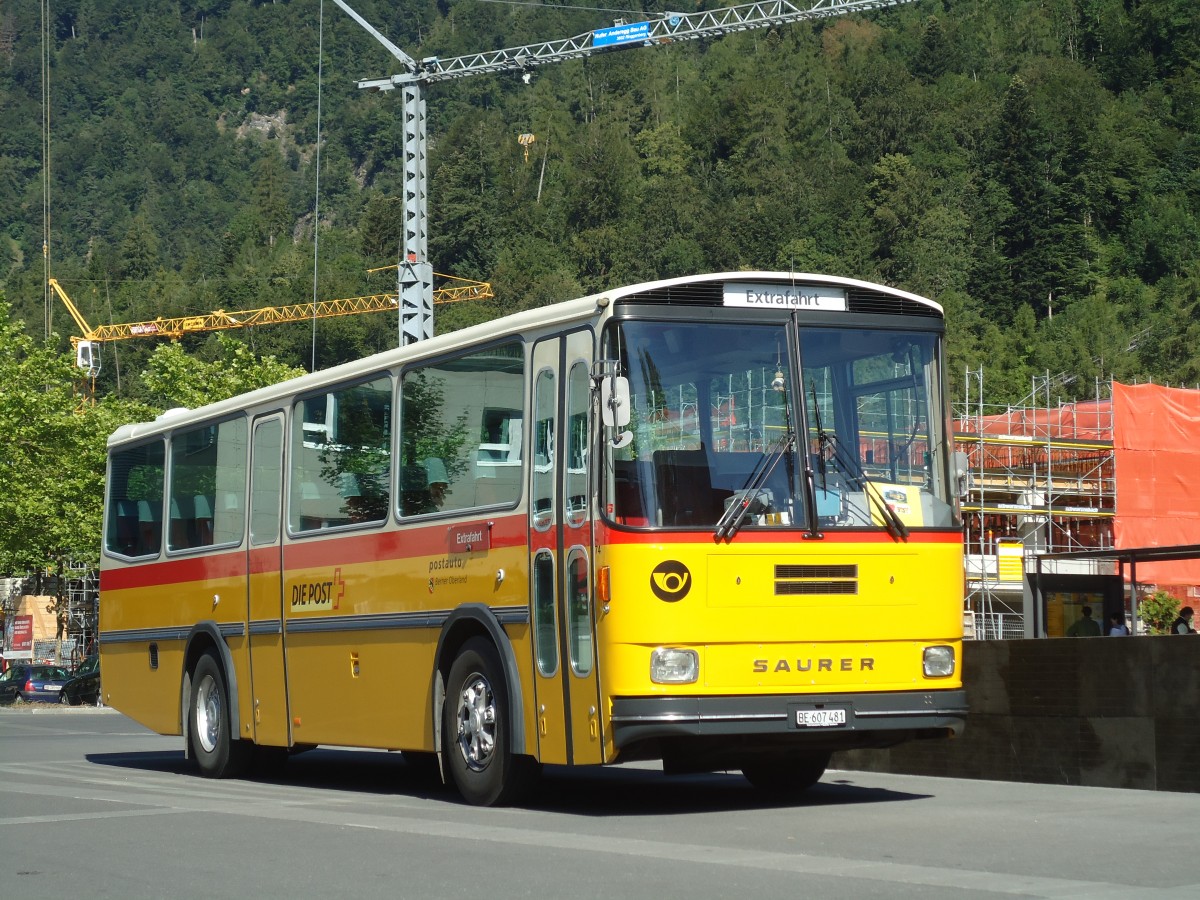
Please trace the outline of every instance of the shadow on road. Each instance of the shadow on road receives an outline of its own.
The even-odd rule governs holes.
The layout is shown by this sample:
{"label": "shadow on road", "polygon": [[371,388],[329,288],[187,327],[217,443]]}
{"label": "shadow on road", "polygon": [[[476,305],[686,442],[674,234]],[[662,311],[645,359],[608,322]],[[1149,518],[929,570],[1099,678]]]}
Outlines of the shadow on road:
{"label": "shadow on road", "polygon": [[[578,769],[550,765],[522,806],[539,810],[598,817],[687,814],[752,809],[801,808],[899,802],[928,799],[931,795],[889,789],[859,783],[858,773],[834,771],[798,798],[781,798],[755,789],[738,773],[668,776],[656,768],[637,765]],[[266,785],[273,784],[378,795],[399,795],[456,803],[461,802],[454,791],[442,785],[425,765],[408,765],[399,753],[321,748],[288,758],[286,764],[259,768],[243,780]],[[86,759],[95,765],[151,772],[188,775],[201,780],[181,751],[87,754]]]}

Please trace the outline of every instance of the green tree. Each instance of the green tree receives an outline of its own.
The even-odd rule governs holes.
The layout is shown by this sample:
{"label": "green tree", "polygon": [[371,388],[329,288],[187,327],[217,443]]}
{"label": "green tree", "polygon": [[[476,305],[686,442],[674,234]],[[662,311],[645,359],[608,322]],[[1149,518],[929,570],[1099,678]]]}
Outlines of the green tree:
{"label": "green tree", "polygon": [[205,361],[187,353],[179,343],[174,342],[157,346],[142,374],[143,382],[154,398],[163,408],[180,407],[195,408],[304,374],[304,370],[284,364],[273,356],[258,358],[246,344],[228,335],[219,334],[215,337],[218,353],[215,359]]}
{"label": "green tree", "polygon": [[37,343],[26,332],[22,323],[11,318],[8,304],[0,296],[0,342],[7,349],[0,356],[0,427],[6,439],[0,445],[0,540],[0,573],[19,574],[61,571],[68,562],[95,564],[99,557],[106,437],[122,423],[150,418],[154,411],[139,404],[107,398],[94,405],[82,405],[77,390],[80,380],[70,355],[57,350],[56,341]]}
{"label": "green tree", "polygon": [[118,273],[122,278],[134,280],[148,278],[156,271],[159,265],[160,242],[147,214],[142,212],[133,219],[120,246],[118,261]]}
{"label": "green tree", "polygon": [[1178,616],[1181,605],[1180,600],[1168,592],[1159,590],[1150,597],[1142,599],[1138,605],[1138,615],[1145,627],[1147,634],[1162,635],[1170,633],[1170,627]]}

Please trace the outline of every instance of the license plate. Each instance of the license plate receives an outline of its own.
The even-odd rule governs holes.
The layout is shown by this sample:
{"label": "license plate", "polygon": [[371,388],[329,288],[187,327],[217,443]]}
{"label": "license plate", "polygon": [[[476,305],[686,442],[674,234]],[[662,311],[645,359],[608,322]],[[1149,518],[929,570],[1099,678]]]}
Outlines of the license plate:
{"label": "license plate", "polygon": [[802,728],[820,728],[840,726],[846,724],[846,709],[795,710],[795,726]]}
{"label": "license plate", "polygon": [[43,690],[48,691],[61,691],[63,686],[53,684],[43,685]]}

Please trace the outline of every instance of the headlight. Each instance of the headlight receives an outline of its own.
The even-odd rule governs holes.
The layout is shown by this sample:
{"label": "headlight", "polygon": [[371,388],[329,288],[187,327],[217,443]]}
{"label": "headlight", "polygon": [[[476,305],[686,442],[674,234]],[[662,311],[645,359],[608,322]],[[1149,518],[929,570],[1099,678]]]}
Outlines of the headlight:
{"label": "headlight", "polygon": [[695,650],[670,648],[657,648],[651,653],[650,675],[652,682],[663,684],[682,684],[695,682],[698,677],[698,655]]}
{"label": "headlight", "polygon": [[933,646],[924,648],[923,659],[923,670],[926,677],[945,677],[953,675],[955,671],[955,657],[954,648],[950,646]]}

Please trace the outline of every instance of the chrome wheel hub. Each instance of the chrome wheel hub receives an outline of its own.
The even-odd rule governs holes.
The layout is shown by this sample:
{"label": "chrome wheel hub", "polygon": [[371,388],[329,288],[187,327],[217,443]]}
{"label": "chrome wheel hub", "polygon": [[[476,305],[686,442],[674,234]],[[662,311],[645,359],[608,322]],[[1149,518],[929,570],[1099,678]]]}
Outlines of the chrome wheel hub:
{"label": "chrome wheel hub", "polygon": [[459,749],[468,767],[477,772],[487,767],[491,760],[495,749],[496,727],[496,711],[494,694],[490,683],[481,674],[473,673],[466,681],[458,697],[456,738]]}
{"label": "chrome wheel hub", "polygon": [[220,735],[221,699],[214,680],[207,675],[200,681],[197,689],[195,719],[195,731],[200,745],[205,752],[211,752],[216,748]]}

